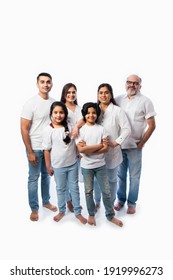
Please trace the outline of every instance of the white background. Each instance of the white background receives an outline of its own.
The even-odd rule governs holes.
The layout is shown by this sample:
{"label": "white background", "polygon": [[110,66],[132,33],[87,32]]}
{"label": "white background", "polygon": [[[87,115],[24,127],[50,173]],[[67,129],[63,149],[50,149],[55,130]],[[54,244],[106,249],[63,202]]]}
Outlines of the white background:
{"label": "white background", "polygon": [[[172,29],[173,22],[171,1],[109,0],[89,0],[85,1],[79,0],[46,0],[14,1],[7,0],[2,2],[0,22],[1,34],[0,54],[1,110],[1,222],[1,237],[0,241],[1,259],[8,260],[73,260],[136,260],[173,260],[173,254],[172,238],[173,234],[172,217],[172,91],[172,78],[173,52]],[[63,85],[69,82],[75,83],[78,89],[78,102],[81,106],[85,101],[96,101],[96,95],[98,85],[103,82],[108,82],[113,86],[115,96],[125,92],[124,86],[126,77],[130,74],[138,74],[143,80],[141,91],[153,101],[157,114],[156,118],[157,128],[143,150],[143,167],[138,205],[136,215],[132,216],[127,215],[125,209],[116,215],[124,221],[124,228],[119,228],[109,223],[104,216],[103,206],[97,217],[97,227],[79,224],[72,214],[68,213],[60,223],[55,223],[52,218],[54,214],[40,208],[40,222],[32,223],[29,219],[30,211],[27,198],[27,163],[24,146],[20,134],[20,112],[25,101],[38,92],[36,86],[36,76],[43,71],[49,72],[52,76],[54,85],[51,92],[52,97],[59,99]],[[81,196],[83,208],[83,214],[87,215],[83,192],[83,185],[81,185]],[[52,180],[52,202],[56,203],[55,185]]]}

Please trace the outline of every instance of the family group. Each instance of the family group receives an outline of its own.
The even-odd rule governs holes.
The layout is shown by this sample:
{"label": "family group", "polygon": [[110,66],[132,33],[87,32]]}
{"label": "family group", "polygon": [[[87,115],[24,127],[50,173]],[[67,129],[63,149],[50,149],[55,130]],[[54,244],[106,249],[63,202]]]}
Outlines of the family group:
{"label": "family group", "polygon": [[[53,217],[57,223],[65,216],[66,207],[75,214],[76,218],[83,224],[97,225],[95,216],[100,207],[102,199],[104,205],[106,218],[112,223],[121,227],[123,226],[123,222],[115,217],[115,212],[121,210],[127,203],[127,214],[135,214],[138,197],[142,165],[142,154],[143,148],[155,129],[155,111],[152,101],[147,97],[141,93],[142,80],[138,75],[134,74],[128,76],[125,82],[125,94],[114,97],[112,86],[107,83],[103,83],[98,86],[96,98],[97,102],[88,102],[79,107],[77,97],[77,88],[75,84],[71,83],[65,84],[62,91],[60,100],[53,99],[49,94],[53,85],[52,76],[48,73],[42,72],[37,77],[36,84],[38,88],[38,93],[26,101],[22,109],[21,116],[21,134],[25,146],[28,163],[28,200],[31,211],[30,218],[31,221],[39,221],[39,215],[38,183],[40,177],[42,205],[50,210],[59,213]],[[79,178],[82,178],[85,190],[86,205],[88,213],[87,219],[81,214],[82,210],[80,199]],[[58,207],[50,204],[50,176],[54,176],[56,187]]]}

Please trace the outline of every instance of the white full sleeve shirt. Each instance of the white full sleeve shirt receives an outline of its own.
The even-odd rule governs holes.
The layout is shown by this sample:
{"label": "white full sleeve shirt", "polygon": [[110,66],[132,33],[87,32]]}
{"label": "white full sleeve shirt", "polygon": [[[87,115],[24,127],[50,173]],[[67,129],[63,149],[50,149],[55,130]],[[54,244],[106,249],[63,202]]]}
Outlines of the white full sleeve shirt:
{"label": "white full sleeve shirt", "polygon": [[111,102],[105,111],[106,112],[102,112],[99,118],[99,124],[100,124],[104,127],[108,134],[110,141],[116,141],[119,145],[114,148],[110,146],[108,151],[105,155],[106,163],[106,165],[108,169],[112,169],[118,166],[122,161],[122,155],[121,146],[125,140],[126,139],[128,138],[131,132],[130,126],[129,122],[125,113],[121,108],[117,106],[112,103]]}
{"label": "white full sleeve shirt", "polygon": [[147,119],[156,115],[152,101],[147,97],[143,95],[140,92],[133,96],[129,99],[127,95],[128,94],[120,95],[115,99],[118,106],[120,106],[125,112],[127,116],[131,126],[131,136],[123,142],[122,147],[123,149],[136,148],[138,143],[139,143],[145,132],[147,127]]}

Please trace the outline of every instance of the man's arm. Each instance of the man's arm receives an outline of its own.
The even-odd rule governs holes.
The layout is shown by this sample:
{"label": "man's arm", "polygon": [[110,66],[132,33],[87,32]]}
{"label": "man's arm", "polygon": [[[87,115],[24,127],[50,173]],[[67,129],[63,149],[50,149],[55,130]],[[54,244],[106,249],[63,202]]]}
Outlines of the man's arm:
{"label": "man's arm", "polygon": [[28,119],[21,118],[21,132],[22,138],[28,154],[28,158],[29,162],[33,164],[34,165],[38,164],[37,163],[37,158],[35,154],[32,149],[29,133],[32,121],[30,120],[26,120]]}
{"label": "man's arm", "polygon": [[148,127],[142,138],[138,144],[138,149],[140,149],[141,150],[146,142],[147,142],[150,137],[155,129],[156,128],[155,119],[156,118],[152,117],[148,119],[147,118],[147,123]]}

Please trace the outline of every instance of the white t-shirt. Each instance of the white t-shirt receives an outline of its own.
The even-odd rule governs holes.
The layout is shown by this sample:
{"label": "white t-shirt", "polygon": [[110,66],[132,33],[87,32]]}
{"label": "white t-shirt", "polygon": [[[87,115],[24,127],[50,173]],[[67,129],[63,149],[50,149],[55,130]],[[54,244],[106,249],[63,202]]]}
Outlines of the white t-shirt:
{"label": "white t-shirt", "polygon": [[[79,131],[79,135],[77,139],[76,138],[76,143],[77,143],[81,140],[85,141],[88,146],[99,144],[100,144],[103,138],[107,137],[108,134],[107,133],[104,128],[100,125],[96,124],[92,126],[88,126],[86,123]],[[82,156],[81,161],[81,167],[88,169],[91,169],[100,167],[104,165],[105,165],[105,157],[104,153],[96,155],[86,155],[85,153],[81,153]]]}
{"label": "white t-shirt", "polygon": [[39,94],[30,98],[24,105],[22,109],[21,116],[22,118],[33,121],[32,122],[31,127],[29,133],[31,141],[31,145],[33,150],[42,150],[42,134],[44,127],[50,123],[50,116],[49,118],[51,104],[55,101],[54,99],[50,97],[46,100],[39,96]]}
{"label": "white t-shirt", "polygon": [[122,161],[122,155],[121,146],[124,141],[130,136],[131,130],[129,122],[125,113],[121,108],[117,106],[112,103],[111,102],[105,111],[106,112],[102,112],[99,118],[98,123],[102,125],[106,130],[108,134],[110,141],[116,141],[119,145],[114,148],[113,147],[109,147],[109,149],[107,153],[105,153],[105,155],[106,165],[108,169],[112,169],[118,166]]}
{"label": "white t-shirt", "polygon": [[63,140],[65,131],[65,127],[59,128],[54,128],[49,125],[44,128],[43,133],[43,138],[42,149],[45,150],[51,150],[50,154],[51,158],[51,163],[52,167],[57,168],[67,167],[74,164],[77,160],[77,150],[75,142],[72,138],[71,142],[67,145]]}
{"label": "white t-shirt", "polygon": [[83,118],[81,111],[81,107],[78,105],[75,106],[75,110],[74,112],[67,107],[68,113],[68,120],[67,118],[68,124],[72,127],[74,127],[77,122],[81,119]]}
{"label": "white t-shirt", "polygon": [[117,105],[121,107],[125,112],[127,116],[131,126],[131,135],[128,139],[123,142],[122,147],[124,149],[135,148],[137,147],[137,143],[139,143],[144,134],[147,127],[147,119],[156,115],[153,104],[149,98],[143,95],[140,92],[133,96],[129,99],[127,95],[128,94],[118,96],[115,100],[116,100]]}

